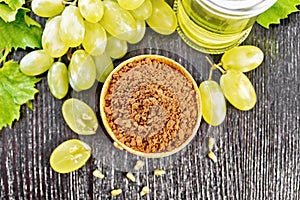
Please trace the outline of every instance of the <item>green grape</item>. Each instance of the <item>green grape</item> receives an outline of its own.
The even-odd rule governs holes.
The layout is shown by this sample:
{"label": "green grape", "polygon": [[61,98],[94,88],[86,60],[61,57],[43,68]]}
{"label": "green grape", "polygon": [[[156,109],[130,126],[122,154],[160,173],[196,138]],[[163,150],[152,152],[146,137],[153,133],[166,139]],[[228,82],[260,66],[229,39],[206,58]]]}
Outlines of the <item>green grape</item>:
{"label": "green grape", "polygon": [[51,56],[51,57],[56,58],[60,57],[67,53],[69,47],[62,41],[58,34],[61,20],[61,16],[57,16],[53,18],[46,23],[45,28],[42,35],[42,46],[46,53]]}
{"label": "green grape", "polygon": [[63,103],[62,110],[63,117],[65,121],[70,128],[71,130],[80,135],[88,135],[95,134],[97,130],[98,126],[98,121],[95,113],[89,105],[80,100],[75,98],[72,98],[67,100]]}
{"label": "green grape", "polygon": [[43,17],[52,17],[58,15],[64,10],[65,6],[62,2],[62,0],[32,0],[31,5],[32,11],[37,15]]}
{"label": "green grape", "polygon": [[79,91],[88,89],[93,86],[96,76],[96,69],[95,64],[91,56],[87,54],[84,50],[76,50],[73,54],[71,58],[68,70],[69,80],[71,86],[75,91],[79,92]]}
{"label": "green grape", "polygon": [[104,8],[103,3],[101,0],[79,0],[78,2],[78,6],[81,14],[83,17],[83,18],[92,23],[95,23],[100,21],[103,16],[104,12]]}
{"label": "green grape", "polygon": [[67,68],[65,64],[61,62],[55,62],[49,69],[47,76],[48,85],[51,92],[54,97],[58,99],[61,99],[66,96],[69,87],[68,76],[68,72]]}
{"label": "green grape", "polygon": [[71,139],[62,143],[54,149],[55,150],[51,153],[50,160],[50,165],[54,171],[55,171],[59,173],[68,173],[76,170],[80,168],[87,162],[91,155],[91,148],[89,145],[82,141],[77,139]]}
{"label": "green grape", "polygon": [[174,12],[170,6],[165,1],[161,0],[152,0],[152,14],[146,21],[149,26],[155,31],[163,35],[168,35],[172,33],[176,30],[177,24],[177,18]]}
{"label": "green grape", "polygon": [[100,22],[105,29],[109,33],[115,37],[121,40],[128,40],[132,38],[136,35],[136,22],[134,18],[130,13],[130,12],[120,7],[117,2],[106,0],[104,2],[103,0],[104,8],[104,14]]}
{"label": "green grape", "polygon": [[86,52],[90,54],[90,55],[97,56],[102,54],[105,50],[107,40],[106,36],[106,32],[104,28],[98,23],[95,23],[95,24],[85,21],[85,36],[83,41],[82,44]]}
{"label": "green grape", "polygon": [[211,80],[207,80],[207,81],[202,82],[199,87],[200,92],[201,96],[202,106],[202,111],[203,117],[206,122],[211,125],[216,126],[220,124],[224,121],[226,114],[226,102],[224,96],[220,87],[217,82]]}
{"label": "green grape", "polygon": [[263,52],[257,47],[249,45],[245,45],[243,46],[235,47],[229,50],[224,53],[221,59],[222,67],[227,70],[228,69],[234,69],[243,72],[247,72],[254,69],[260,65],[262,63],[264,56]]}
{"label": "green grape", "polygon": [[120,6],[121,7],[127,10],[132,10],[137,8],[143,4],[144,0],[117,0],[117,1]]}
{"label": "green grape", "polygon": [[247,76],[241,72],[236,70],[231,69],[221,76],[220,81],[220,85],[222,89],[223,93],[228,101],[235,107],[238,109],[243,110],[249,110],[253,108],[256,103],[256,94],[253,86]]}
{"label": "green grape", "polygon": [[93,59],[95,63],[96,67],[96,79],[101,82],[103,83],[114,68],[114,66],[110,57],[105,53],[101,54],[103,55],[97,56],[93,56]]}
{"label": "green grape", "polygon": [[152,12],[152,4],[150,0],[145,0],[142,5],[135,9],[130,11],[130,12],[135,19],[141,20],[145,20],[151,16]]}
{"label": "green grape", "polygon": [[135,44],[141,41],[143,38],[145,34],[146,28],[145,21],[143,20],[138,20],[136,21],[137,25],[137,28],[135,37],[134,37],[129,40],[128,39],[128,43],[133,44]]}
{"label": "green grape", "polygon": [[62,13],[60,27],[59,31],[59,35],[63,42],[70,47],[75,47],[79,46],[82,42],[84,38],[85,30],[84,26],[84,22],[79,10],[77,6],[70,5],[66,7]]}
{"label": "green grape", "polygon": [[127,53],[128,47],[127,42],[114,37],[109,35],[108,38],[106,48],[106,50],[105,50],[107,54],[108,55],[113,58],[117,59],[121,58]]}
{"label": "green grape", "polygon": [[53,63],[54,62],[53,58],[48,55],[44,50],[36,50],[34,51],[33,51],[24,56],[20,62],[20,69],[23,74],[30,76],[35,76],[43,73],[47,71]]}

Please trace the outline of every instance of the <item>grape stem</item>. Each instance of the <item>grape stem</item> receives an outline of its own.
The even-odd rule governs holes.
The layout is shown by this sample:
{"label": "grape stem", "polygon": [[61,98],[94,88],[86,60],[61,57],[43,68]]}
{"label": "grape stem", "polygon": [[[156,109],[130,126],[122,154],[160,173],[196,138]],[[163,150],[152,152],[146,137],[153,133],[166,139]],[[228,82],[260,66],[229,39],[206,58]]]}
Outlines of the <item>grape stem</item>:
{"label": "grape stem", "polygon": [[67,53],[67,58],[70,62],[71,59],[72,53],[72,48],[70,48]]}
{"label": "grape stem", "polygon": [[4,52],[3,56],[0,58],[0,63],[3,63],[1,62],[5,63],[6,59],[6,58],[8,55],[10,51],[4,48],[4,49],[1,50],[0,53],[1,54]]}
{"label": "grape stem", "polygon": [[221,63],[217,64],[213,63],[211,60],[211,58],[210,60],[207,56],[205,57],[207,61],[208,61],[211,66],[208,80],[211,80],[212,78],[212,74],[213,70],[218,69],[220,71],[221,71],[222,74],[226,74],[226,71],[221,68],[222,63],[221,65]]}
{"label": "grape stem", "polygon": [[77,2],[77,0],[75,0],[71,2],[70,2],[66,0],[62,0],[62,4],[67,5],[71,5],[76,6]]}

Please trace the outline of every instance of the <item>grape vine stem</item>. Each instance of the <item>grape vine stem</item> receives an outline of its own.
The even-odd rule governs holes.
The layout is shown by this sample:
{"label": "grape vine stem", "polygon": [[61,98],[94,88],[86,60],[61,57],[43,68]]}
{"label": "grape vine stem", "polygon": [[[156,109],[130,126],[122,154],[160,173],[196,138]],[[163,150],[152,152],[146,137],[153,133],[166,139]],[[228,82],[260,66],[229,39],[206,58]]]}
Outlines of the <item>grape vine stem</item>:
{"label": "grape vine stem", "polygon": [[62,0],[62,4],[67,5],[71,5],[76,6],[77,2],[77,0],[75,0],[71,2],[70,2],[66,0]]}
{"label": "grape vine stem", "polygon": [[208,80],[211,80],[212,78],[212,74],[213,70],[217,69],[221,71],[222,74],[226,74],[226,71],[221,68],[222,63],[221,65],[221,63],[217,64],[213,63],[211,60],[211,58],[210,60],[207,56],[205,57],[207,61],[208,61],[211,66]]}
{"label": "grape vine stem", "polygon": [[6,59],[6,58],[8,55],[10,51],[4,48],[4,49],[1,50],[0,53],[1,54],[4,52],[3,56],[0,58],[0,63],[3,63],[1,62],[5,63]]}

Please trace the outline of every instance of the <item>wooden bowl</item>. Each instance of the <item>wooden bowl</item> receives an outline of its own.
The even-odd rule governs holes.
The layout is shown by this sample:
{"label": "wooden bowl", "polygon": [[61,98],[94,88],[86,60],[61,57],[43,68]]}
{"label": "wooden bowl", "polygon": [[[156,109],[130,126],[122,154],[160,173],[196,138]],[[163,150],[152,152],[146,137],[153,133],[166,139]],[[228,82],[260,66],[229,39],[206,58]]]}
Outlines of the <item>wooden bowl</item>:
{"label": "wooden bowl", "polygon": [[[159,158],[171,155],[183,149],[193,138],[196,134],[199,127],[202,116],[201,105],[201,99],[199,90],[197,85],[193,78],[187,70],[182,66],[178,63],[173,60],[163,56],[155,55],[140,55],[131,58],[119,64],[111,73],[107,78],[103,86],[100,96],[100,114],[105,128],[112,139],[121,147],[125,150],[133,154],[144,157],[151,158]],[[172,150],[166,150],[155,152],[148,152],[138,151],[126,145],[118,140],[111,127],[108,120],[107,115],[105,111],[105,105],[106,103],[105,98],[108,93],[110,87],[112,82],[113,76],[115,75],[122,69],[129,64],[134,63],[145,60],[146,59],[150,59],[151,61],[155,61],[163,63],[176,70],[180,72],[182,76],[184,76],[189,84],[191,85],[192,90],[195,94],[193,98],[195,99],[196,103],[195,102],[196,117],[193,118],[194,125],[191,129],[191,134],[178,146],[173,147]]]}

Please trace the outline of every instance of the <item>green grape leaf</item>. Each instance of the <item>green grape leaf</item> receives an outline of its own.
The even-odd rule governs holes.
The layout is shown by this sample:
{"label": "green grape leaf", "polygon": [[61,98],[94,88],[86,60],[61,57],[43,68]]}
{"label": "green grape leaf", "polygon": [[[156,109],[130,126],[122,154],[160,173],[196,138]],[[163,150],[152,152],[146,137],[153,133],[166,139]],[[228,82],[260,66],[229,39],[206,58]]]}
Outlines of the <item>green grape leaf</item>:
{"label": "green grape leaf", "polygon": [[34,95],[39,91],[34,88],[36,83],[41,80],[35,77],[30,77],[25,75],[20,71],[18,63],[13,61],[7,61],[0,70],[0,130],[8,125],[11,127],[14,120],[19,120],[20,116],[20,109],[21,105],[26,104],[30,106],[30,100],[34,100]]}
{"label": "green grape leaf", "polygon": [[16,10],[22,6],[25,2],[25,0],[0,0],[0,2],[6,2],[4,3],[8,4],[8,6],[14,10]]}
{"label": "green grape leaf", "polygon": [[32,22],[35,20],[29,20],[29,18],[26,14],[27,10],[21,9],[20,8],[17,14],[16,13],[16,17],[15,21],[10,22],[6,23],[1,17],[0,20],[0,50],[2,49],[6,49],[7,51],[11,51],[13,47],[15,49],[20,48],[24,49],[27,47],[36,48],[34,47],[41,48],[41,40],[42,28],[37,26]]}
{"label": "green grape leaf", "polygon": [[299,11],[297,7],[299,4],[300,6],[300,1],[298,0],[278,0],[273,6],[266,11],[260,15],[258,17],[256,20],[257,23],[264,27],[268,29],[270,24],[280,24],[280,19],[284,19],[288,17],[289,14]]}
{"label": "green grape leaf", "polygon": [[14,10],[7,5],[5,4],[1,4],[0,2],[0,17],[6,22],[11,22],[15,20],[17,12],[18,12],[18,8],[17,10]]}

